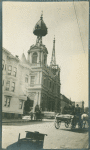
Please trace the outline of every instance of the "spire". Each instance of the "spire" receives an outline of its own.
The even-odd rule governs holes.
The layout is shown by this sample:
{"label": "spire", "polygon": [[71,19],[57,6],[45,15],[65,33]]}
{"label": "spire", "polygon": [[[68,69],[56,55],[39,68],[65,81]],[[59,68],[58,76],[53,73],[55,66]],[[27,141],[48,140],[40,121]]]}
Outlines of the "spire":
{"label": "spire", "polygon": [[52,54],[51,61],[50,65],[51,63],[51,67],[52,65],[56,65],[55,52],[55,37],[54,35],[53,46]]}
{"label": "spire", "polygon": [[42,10],[40,19],[43,20],[43,12]]}
{"label": "spire", "polygon": [[25,63],[26,63],[26,58],[23,52],[21,59],[22,62]]}

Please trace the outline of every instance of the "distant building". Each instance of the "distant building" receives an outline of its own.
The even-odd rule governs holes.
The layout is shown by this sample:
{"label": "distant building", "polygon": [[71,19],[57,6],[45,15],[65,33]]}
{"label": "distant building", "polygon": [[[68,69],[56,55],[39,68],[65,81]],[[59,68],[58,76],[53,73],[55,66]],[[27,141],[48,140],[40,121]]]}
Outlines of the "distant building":
{"label": "distant building", "polygon": [[75,102],[75,107],[78,103],[79,107],[80,107],[84,109],[84,101],[79,101],[81,102]]}
{"label": "distant building", "polygon": [[85,106],[84,111],[86,114],[89,114],[89,109],[90,108],[86,107]]}
{"label": "distant building", "polygon": [[65,96],[61,94],[60,95],[61,107],[61,113],[62,113],[65,106],[67,106],[67,107],[72,104],[72,101]]}
{"label": "distant building", "polygon": [[54,37],[53,44],[52,56],[51,59],[50,66],[47,65],[47,59],[48,51],[45,45],[43,45],[42,41],[42,37],[46,35],[47,33],[47,28],[43,20],[42,14],[41,17],[37,24],[36,24],[33,32],[37,37],[35,45],[30,46],[30,48],[28,51],[28,56],[27,60],[24,54],[22,54],[22,55],[21,61],[18,57],[19,56],[14,57],[10,52],[3,48],[3,66],[2,64],[3,70],[3,82],[2,80],[3,86],[3,98],[2,107],[3,117],[15,117],[20,116],[23,114],[24,104],[28,96],[29,99],[34,101],[33,106],[33,110],[35,110],[35,106],[38,104],[41,109],[42,107],[42,111],[59,112],[60,110],[60,69],[58,65],[56,64],[55,55],[55,39]]}
{"label": "distant building", "polygon": [[77,103],[79,106],[82,110],[83,113],[84,111],[84,101],[81,101],[77,102],[72,102],[76,108]]}

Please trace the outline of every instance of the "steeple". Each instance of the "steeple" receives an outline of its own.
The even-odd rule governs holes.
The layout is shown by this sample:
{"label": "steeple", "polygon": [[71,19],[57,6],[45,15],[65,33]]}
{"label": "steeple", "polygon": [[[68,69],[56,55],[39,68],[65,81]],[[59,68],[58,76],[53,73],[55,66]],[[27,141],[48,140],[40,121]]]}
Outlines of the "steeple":
{"label": "steeple", "polygon": [[40,19],[43,20],[43,12],[42,10]]}
{"label": "steeple", "polygon": [[55,51],[55,37],[54,35],[53,46],[52,55],[50,64],[51,66],[55,66],[56,64]]}
{"label": "steeple", "polygon": [[26,58],[24,53],[23,52],[21,59],[22,62],[25,63],[26,63]]}

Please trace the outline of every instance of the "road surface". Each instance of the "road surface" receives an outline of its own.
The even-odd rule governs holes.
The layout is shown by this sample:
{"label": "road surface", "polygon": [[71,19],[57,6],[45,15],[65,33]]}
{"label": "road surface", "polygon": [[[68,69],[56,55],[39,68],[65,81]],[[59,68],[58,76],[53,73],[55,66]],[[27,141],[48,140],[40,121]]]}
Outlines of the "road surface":
{"label": "road surface", "polygon": [[88,148],[88,131],[87,129],[77,130],[79,129],[72,130],[69,128],[65,128],[64,123],[62,123],[60,129],[56,129],[54,126],[54,121],[37,121],[39,122],[34,122],[18,123],[14,123],[10,125],[10,123],[7,125],[4,124],[2,127],[2,148],[5,149],[7,149],[5,148],[13,143],[17,142],[19,133],[20,133],[20,138],[24,138],[25,136],[25,131],[40,131],[38,132],[43,133],[47,134],[47,135],[44,140],[44,144],[43,149],[83,149]]}

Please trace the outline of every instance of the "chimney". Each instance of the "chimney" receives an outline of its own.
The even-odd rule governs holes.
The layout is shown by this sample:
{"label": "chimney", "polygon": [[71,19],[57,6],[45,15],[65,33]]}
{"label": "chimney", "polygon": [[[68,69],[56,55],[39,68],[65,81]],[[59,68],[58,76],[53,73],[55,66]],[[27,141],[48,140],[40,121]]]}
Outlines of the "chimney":
{"label": "chimney", "polygon": [[19,56],[17,55],[14,56],[17,58],[19,58]]}

